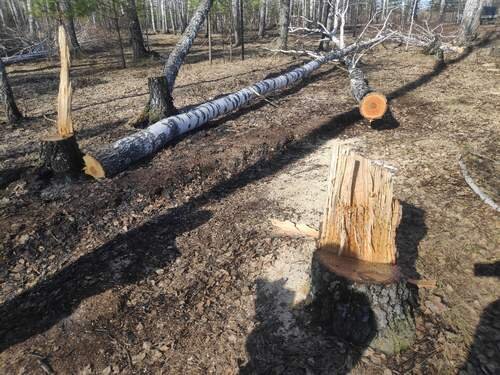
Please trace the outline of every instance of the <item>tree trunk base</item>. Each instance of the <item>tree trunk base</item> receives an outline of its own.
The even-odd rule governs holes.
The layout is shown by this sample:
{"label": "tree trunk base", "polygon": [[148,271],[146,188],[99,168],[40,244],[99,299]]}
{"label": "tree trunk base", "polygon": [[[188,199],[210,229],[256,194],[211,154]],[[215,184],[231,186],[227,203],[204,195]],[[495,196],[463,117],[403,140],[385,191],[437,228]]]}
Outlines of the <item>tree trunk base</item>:
{"label": "tree trunk base", "polygon": [[414,292],[402,278],[397,266],[385,264],[372,263],[335,255],[335,252],[328,249],[320,249],[315,252],[312,263],[312,279],[311,292],[313,311],[316,320],[330,333],[356,345],[364,347],[369,346],[390,355],[397,353],[409,347],[415,339],[415,326],[413,312],[415,304]]}
{"label": "tree trunk base", "polygon": [[71,174],[76,175],[81,173],[83,168],[83,155],[80,150],[74,135],[67,137],[62,137],[58,135],[54,135],[46,138],[41,141],[41,148],[40,157],[42,164],[42,166],[58,174]]}
{"label": "tree trunk base", "polygon": [[382,118],[386,112],[388,108],[388,102],[386,97],[382,93],[376,92],[371,92],[366,95],[363,98],[360,102],[359,105],[360,112],[362,116],[370,121],[377,120]]}
{"label": "tree trunk base", "polygon": [[133,119],[130,121],[129,125],[136,128],[144,128],[164,118],[173,116],[179,113],[173,102],[173,99],[169,90],[166,78],[162,76],[160,77],[154,77],[148,78],[149,95],[149,99],[148,103],[143,111]]}

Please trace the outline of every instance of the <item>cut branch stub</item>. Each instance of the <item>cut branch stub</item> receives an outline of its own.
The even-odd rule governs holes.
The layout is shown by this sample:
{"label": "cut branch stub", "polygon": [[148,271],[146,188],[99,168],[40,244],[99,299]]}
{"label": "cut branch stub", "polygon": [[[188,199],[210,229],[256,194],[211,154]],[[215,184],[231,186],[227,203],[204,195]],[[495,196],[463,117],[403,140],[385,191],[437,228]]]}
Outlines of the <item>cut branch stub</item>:
{"label": "cut branch stub", "polygon": [[387,98],[383,94],[376,92],[371,92],[364,96],[359,105],[360,112],[363,117],[371,121],[375,120],[380,119],[384,116],[388,108]]}
{"label": "cut branch stub", "polygon": [[397,228],[401,219],[401,207],[399,201],[393,198],[393,192],[392,177],[389,171],[367,159],[353,153],[348,148],[337,144],[333,147],[328,188],[328,199],[324,214],[319,243],[321,248],[333,248],[340,255],[376,263],[384,263],[395,264],[397,251],[395,241]]}

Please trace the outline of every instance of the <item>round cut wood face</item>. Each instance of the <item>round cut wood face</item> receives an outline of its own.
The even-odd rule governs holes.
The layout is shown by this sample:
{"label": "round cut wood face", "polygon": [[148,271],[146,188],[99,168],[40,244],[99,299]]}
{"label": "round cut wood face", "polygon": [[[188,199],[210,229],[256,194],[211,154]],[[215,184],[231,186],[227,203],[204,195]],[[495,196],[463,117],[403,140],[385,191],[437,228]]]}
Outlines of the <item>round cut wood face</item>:
{"label": "round cut wood face", "polygon": [[369,120],[381,119],[387,110],[388,106],[386,97],[382,94],[374,92],[366,95],[362,100],[359,107],[362,116]]}
{"label": "round cut wood face", "polygon": [[368,262],[352,258],[337,255],[338,249],[333,249],[329,247],[324,247],[317,250],[317,255],[319,260],[327,269],[336,274],[355,282],[374,284],[388,284],[396,282],[400,280],[401,276],[399,269],[396,265]]}

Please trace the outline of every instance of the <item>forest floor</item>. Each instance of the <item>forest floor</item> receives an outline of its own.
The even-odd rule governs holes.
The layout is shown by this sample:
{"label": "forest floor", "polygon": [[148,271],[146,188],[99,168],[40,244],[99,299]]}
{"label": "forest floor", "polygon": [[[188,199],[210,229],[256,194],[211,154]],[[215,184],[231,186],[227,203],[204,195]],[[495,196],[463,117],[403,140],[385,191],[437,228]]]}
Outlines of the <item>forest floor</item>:
{"label": "forest floor", "polygon": [[[21,109],[31,118],[16,127],[0,123],[0,372],[7,374],[128,374],[132,373],[197,374],[257,373],[262,374],[413,374],[498,373],[500,344],[499,270],[499,215],[467,187],[457,162],[462,155],[474,180],[499,203],[499,60],[488,55],[491,40],[460,56],[449,56],[446,67],[437,67],[432,57],[393,46],[381,46],[363,60],[371,84],[389,96],[393,119],[373,129],[360,118],[345,71],[334,63],[323,67],[303,83],[219,120],[179,140],[156,155],[113,178],[97,182],[88,178],[68,180],[37,175],[39,139],[52,132],[59,73],[55,62],[39,62],[9,67],[10,79]],[[417,314],[417,342],[408,350],[390,359],[368,348],[353,348],[310,323],[307,307],[308,275],[314,243],[308,240],[281,238],[273,234],[269,219],[288,219],[318,228],[325,199],[330,149],[334,141],[347,143],[364,155],[382,162],[394,171],[396,196],[403,202],[403,220],[396,238],[406,271],[416,278],[436,280],[436,289],[419,289],[420,308]],[[147,77],[161,74],[159,61],[147,61],[120,71],[115,54],[100,53],[75,60],[72,75],[74,89],[74,121],[82,150],[94,149],[135,131],[126,124],[144,107],[147,97]],[[200,37],[180,75],[173,95],[179,107],[200,103],[301,63],[292,57],[272,56],[257,43],[248,43],[246,60],[222,61],[219,43],[212,66],[207,61],[206,40]],[[167,53],[176,42],[173,36],[152,36],[152,48]]]}

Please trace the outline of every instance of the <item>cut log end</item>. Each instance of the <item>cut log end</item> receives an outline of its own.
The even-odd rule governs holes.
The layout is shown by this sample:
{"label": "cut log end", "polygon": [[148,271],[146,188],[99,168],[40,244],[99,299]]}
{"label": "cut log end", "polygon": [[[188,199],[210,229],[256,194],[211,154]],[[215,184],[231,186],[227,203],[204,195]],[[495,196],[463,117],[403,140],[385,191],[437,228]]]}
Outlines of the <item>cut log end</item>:
{"label": "cut log end", "polygon": [[367,346],[390,355],[406,349],[412,344],[415,338],[414,308],[416,299],[414,289],[410,288],[396,266],[390,265],[372,264],[365,262],[335,255],[335,251],[321,248],[315,252],[312,263],[311,298],[314,317],[329,333],[359,346]]}
{"label": "cut log end", "polygon": [[99,161],[87,153],[83,158],[84,164],[84,170],[85,174],[89,175],[96,179],[101,179],[106,177],[106,175],[104,169]]}
{"label": "cut log end", "polygon": [[388,108],[388,104],[387,99],[384,95],[378,92],[372,92],[363,97],[359,105],[361,115],[365,118],[371,121],[382,118],[386,112]]}

